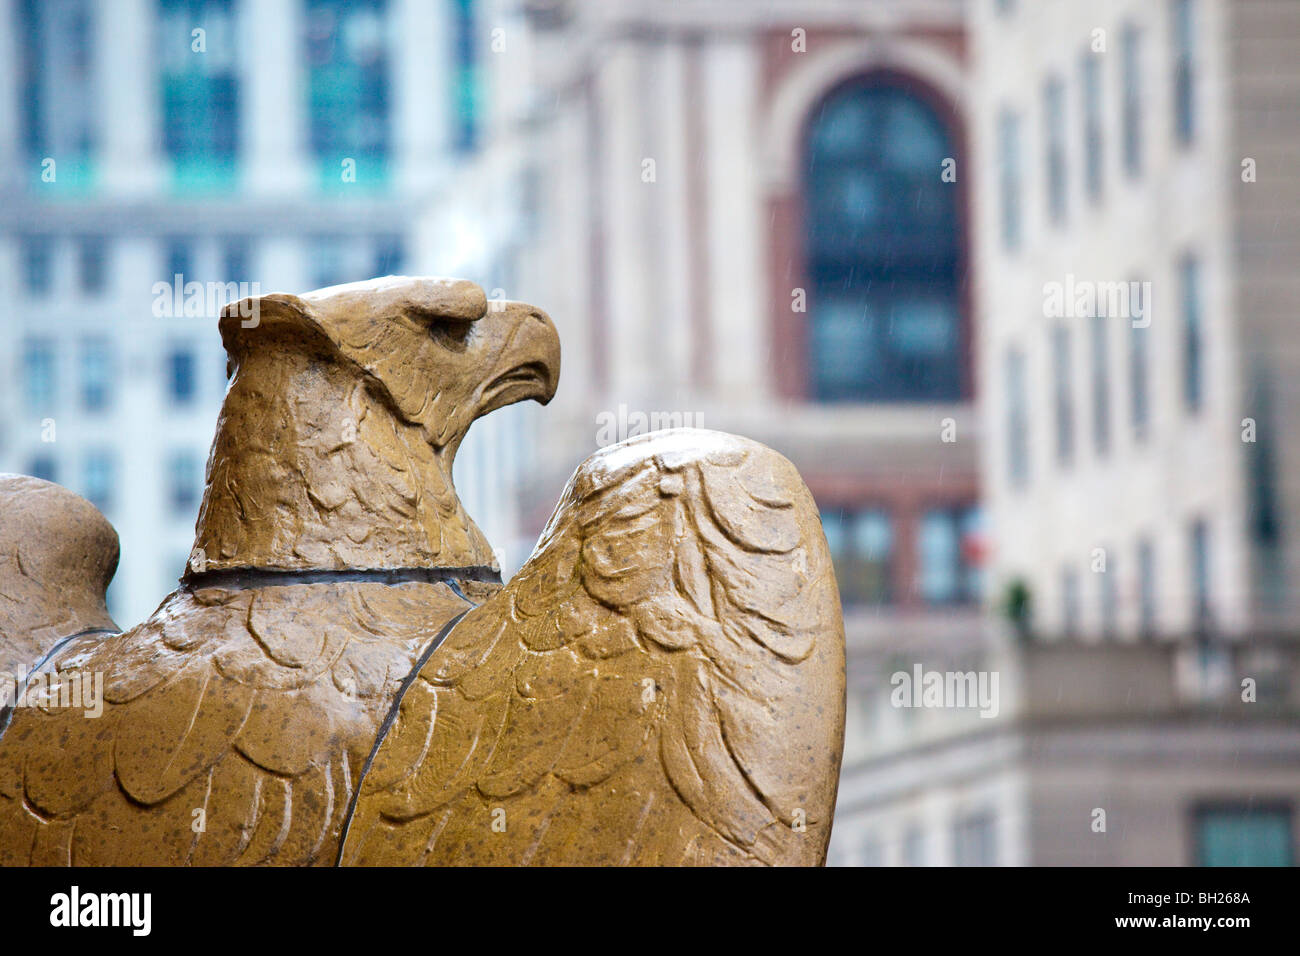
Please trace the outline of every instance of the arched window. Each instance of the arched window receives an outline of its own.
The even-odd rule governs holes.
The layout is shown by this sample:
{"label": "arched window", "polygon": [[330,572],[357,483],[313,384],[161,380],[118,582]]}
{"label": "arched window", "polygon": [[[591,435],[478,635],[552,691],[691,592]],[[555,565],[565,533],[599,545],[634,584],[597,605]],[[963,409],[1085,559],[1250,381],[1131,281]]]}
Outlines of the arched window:
{"label": "arched window", "polygon": [[933,108],[904,85],[892,79],[867,77],[844,84],[826,98],[809,125],[805,153],[805,245],[809,293],[810,397],[824,401],[943,401],[963,398],[965,349],[960,288],[961,251],[957,185],[943,176],[945,159],[956,156],[948,128]]}

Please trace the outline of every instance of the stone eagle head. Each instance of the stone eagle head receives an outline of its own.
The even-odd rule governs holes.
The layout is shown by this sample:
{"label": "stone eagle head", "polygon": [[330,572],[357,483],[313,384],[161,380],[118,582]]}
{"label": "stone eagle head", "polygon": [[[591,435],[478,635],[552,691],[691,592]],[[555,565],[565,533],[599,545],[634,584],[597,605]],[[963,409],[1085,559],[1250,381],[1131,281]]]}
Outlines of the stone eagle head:
{"label": "stone eagle head", "polygon": [[559,341],[553,323],[542,310],[520,302],[488,302],[481,288],[465,280],[393,276],[296,295],[276,293],[230,304],[219,321],[231,383],[218,421],[187,579],[210,570],[253,568],[293,571],[309,570],[496,567],[490,546],[459,504],[451,479],[454,457],[472,422],[488,412],[530,398],[546,404],[555,393],[559,372]]}

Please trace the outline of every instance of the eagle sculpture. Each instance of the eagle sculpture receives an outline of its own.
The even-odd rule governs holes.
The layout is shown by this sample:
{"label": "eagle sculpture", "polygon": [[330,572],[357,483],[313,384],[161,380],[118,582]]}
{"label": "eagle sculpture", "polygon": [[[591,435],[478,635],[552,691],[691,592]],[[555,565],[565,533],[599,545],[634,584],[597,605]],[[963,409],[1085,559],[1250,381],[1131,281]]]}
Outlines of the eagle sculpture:
{"label": "eagle sculpture", "polygon": [[838,595],[815,504],[792,464],[768,448],[735,436],[686,428],[644,435],[595,453],[573,475],[529,562],[504,588],[489,544],[462,508],[451,480],[455,453],[474,419],[512,402],[553,397],[559,374],[559,339],[547,314],[523,303],[488,303],[479,287],[464,280],[392,277],[293,295],[274,294],[228,306],[219,322],[232,376],[209,459],[193,554],[177,588],[144,624],[119,634],[103,602],[117,559],[117,535],[92,506],[56,485],[18,476],[0,476],[0,665],[21,676],[0,714],[0,865],[822,864],[825,858],[841,757],[844,719],[844,645]]}

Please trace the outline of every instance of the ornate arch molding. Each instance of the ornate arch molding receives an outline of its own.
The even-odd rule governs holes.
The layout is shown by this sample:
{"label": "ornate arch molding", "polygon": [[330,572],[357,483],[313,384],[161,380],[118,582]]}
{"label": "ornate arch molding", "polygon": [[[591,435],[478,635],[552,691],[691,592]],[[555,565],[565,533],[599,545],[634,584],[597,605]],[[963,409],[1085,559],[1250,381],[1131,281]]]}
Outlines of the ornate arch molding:
{"label": "ornate arch molding", "polygon": [[764,183],[769,192],[786,192],[798,189],[803,140],[808,117],[814,107],[839,85],[855,76],[875,72],[887,72],[909,76],[945,100],[951,112],[961,115],[965,112],[964,90],[966,71],[955,57],[932,40],[891,37],[861,41],[841,41],[818,53],[801,55],[801,62],[780,83],[768,109],[763,130],[763,165]]}

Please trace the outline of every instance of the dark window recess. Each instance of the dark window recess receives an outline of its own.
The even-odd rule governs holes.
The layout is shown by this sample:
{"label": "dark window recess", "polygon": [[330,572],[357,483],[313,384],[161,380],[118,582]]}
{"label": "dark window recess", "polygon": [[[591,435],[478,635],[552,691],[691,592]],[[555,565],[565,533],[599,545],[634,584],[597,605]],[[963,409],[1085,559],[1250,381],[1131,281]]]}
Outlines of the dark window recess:
{"label": "dark window recess", "polygon": [[175,348],[169,354],[167,360],[167,384],[169,397],[175,402],[181,404],[190,404],[195,397],[195,359],[192,351],[184,348]]}
{"label": "dark window recess", "polygon": [[106,285],[106,244],[104,238],[97,236],[82,237],[78,244],[79,287],[83,293],[96,294],[103,292]]}
{"label": "dark window recess", "polygon": [[33,477],[52,482],[58,482],[59,478],[58,463],[53,455],[41,454],[32,458],[28,464],[27,473]]}
{"label": "dark window recess", "polygon": [[53,242],[50,236],[26,236],[22,242],[23,279],[26,290],[33,295],[47,295],[51,290],[53,279]]}
{"label": "dark window recess", "polygon": [[827,98],[812,118],[805,151],[806,247],[809,288],[810,392],[820,401],[952,401],[965,395],[957,188],[941,179],[944,161],[956,155],[946,124],[931,106],[908,90],[888,82],[865,79],[848,84]]}

